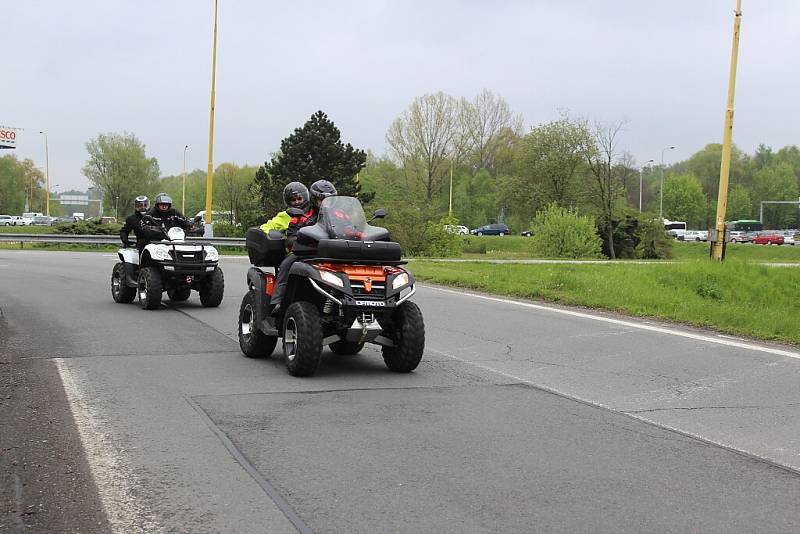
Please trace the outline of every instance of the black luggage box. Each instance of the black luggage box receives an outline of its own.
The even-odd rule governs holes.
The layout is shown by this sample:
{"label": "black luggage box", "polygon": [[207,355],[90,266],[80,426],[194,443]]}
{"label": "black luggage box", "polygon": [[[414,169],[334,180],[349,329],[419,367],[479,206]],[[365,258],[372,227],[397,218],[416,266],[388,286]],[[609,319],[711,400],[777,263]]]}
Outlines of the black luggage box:
{"label": "black luggage box", "polygon": [[275,235],[269,236],[258,227],[248,228],[246,235],[246,246],[251,264],[255,266],[270,267],[278,267],[286,255],[285,246],[285,240],[283,236],[280,232],[275,231]]}
{"label": "black luggage box", "polygon": [[400,261],[402,254],[400,245],[396,242],[378,241],[361,241],[339,240],[323,239],[319,241],[317,256],[321,258],[348,260],[393,261]]}

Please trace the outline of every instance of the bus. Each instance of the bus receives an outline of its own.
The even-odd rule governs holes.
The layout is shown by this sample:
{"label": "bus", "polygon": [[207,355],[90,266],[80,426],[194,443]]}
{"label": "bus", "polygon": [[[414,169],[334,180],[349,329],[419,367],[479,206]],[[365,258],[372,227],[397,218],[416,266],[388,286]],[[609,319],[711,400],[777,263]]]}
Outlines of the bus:
{"label": "bus", "polygon": [[678,221],[672,221],[667,219],[663,219],[664,227],[668,234],[676,238],[680,237],[686,232],[687,228],[686,222]]}
{"label": "bus", "polygon": [[739,220],[735,221],[727,222],[727,228],[731,231],[756,232],[763,230],[763,224],[761,221],[753,220]]}

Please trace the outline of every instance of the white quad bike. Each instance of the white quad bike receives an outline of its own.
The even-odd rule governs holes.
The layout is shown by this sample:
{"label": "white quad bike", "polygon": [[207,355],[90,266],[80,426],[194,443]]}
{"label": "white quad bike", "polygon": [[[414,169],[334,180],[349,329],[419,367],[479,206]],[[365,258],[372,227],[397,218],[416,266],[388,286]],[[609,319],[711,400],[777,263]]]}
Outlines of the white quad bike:
{"label": "white quad bike", "polygon": [[173,227],[167,231],[161,230],[166,239],[146,245],[140,255],[135,246],[119,248],[118,255],[121,261],[114,266],[111,279],[111,290],[114,301],[118,303],[131,303],[137,295],[142,309],[157,309],[160,305],[165,290],[170,300],[178,302],[188,300],[192,289],[198,291],[202,305],[206,307],[216,307],[222,302],[224,291],[224,274],[218,265],[219,254],[215,247],[186,241],[184,229]]}

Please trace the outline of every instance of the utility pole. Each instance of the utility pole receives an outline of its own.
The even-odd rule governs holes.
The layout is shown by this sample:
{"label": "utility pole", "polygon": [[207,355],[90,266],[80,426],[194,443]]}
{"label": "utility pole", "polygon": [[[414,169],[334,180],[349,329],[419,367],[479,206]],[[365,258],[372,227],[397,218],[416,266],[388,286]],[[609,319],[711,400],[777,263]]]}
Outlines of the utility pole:
{"label": "utility pole", "polygon": [[449,217],[452,218],[452,205],[453,183],[453,162],[451,158],[450,165],[450,175],[449,198]]}
{"label": "utility pole", "polygon": [[47,134],[44,130],[39,132],[45,136],[46,167],[46,190],[47,194],[46,209],[46,214],[49,218],[50,214],[50,200],[49,177],[49,156],[48,139]]}
{"label": "utility pole", "polygon": [[734,100],[741,18],[742,14],[741,7],[741,0],[737,0],[734,22],[728,94],[723,137],[723,143],[715,229],[710,234],[711,248],[711,257],[719,261],[724,260],[725,232],[725,223],[730,165],[734,111]]}
{"label": "utility pole", "polygon": [[215,101],[215,83],[216,61],[217,28],[218,26],[218,0],[215,0],[214,21],[212,57],[212,75],[211,92],[210,115],[209,140],[208,162],[207,173],[207,186],[205,212],[205,226],[204,237],[213,237],[212,214],[213,174],[213,137],[214,123]]}
{"label": "utility pole", "polygon": [[188,143],[184,148],[183,155],[183,169],[182,192],[182,204],[181,211],[185,217],[186,216],[185,205],[185,197],[186,175],[186,152],[189,147]]}

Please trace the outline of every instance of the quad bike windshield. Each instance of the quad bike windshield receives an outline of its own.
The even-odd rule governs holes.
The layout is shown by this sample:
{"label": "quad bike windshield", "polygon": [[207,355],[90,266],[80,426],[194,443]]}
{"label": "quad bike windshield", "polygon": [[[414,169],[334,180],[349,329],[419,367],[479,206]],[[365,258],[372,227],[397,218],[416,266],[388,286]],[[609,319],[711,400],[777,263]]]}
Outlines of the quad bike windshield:
{"label": "quad bike windshield", "polygon": [[375,231],[385,232],[382,228],[373,227],[368,224],[360,201],[353,197],[333,196],[324,199],[321,204],[317,224],[327,232],[327,237],[331,239],[342,239],[359,241],[374,238]]}

